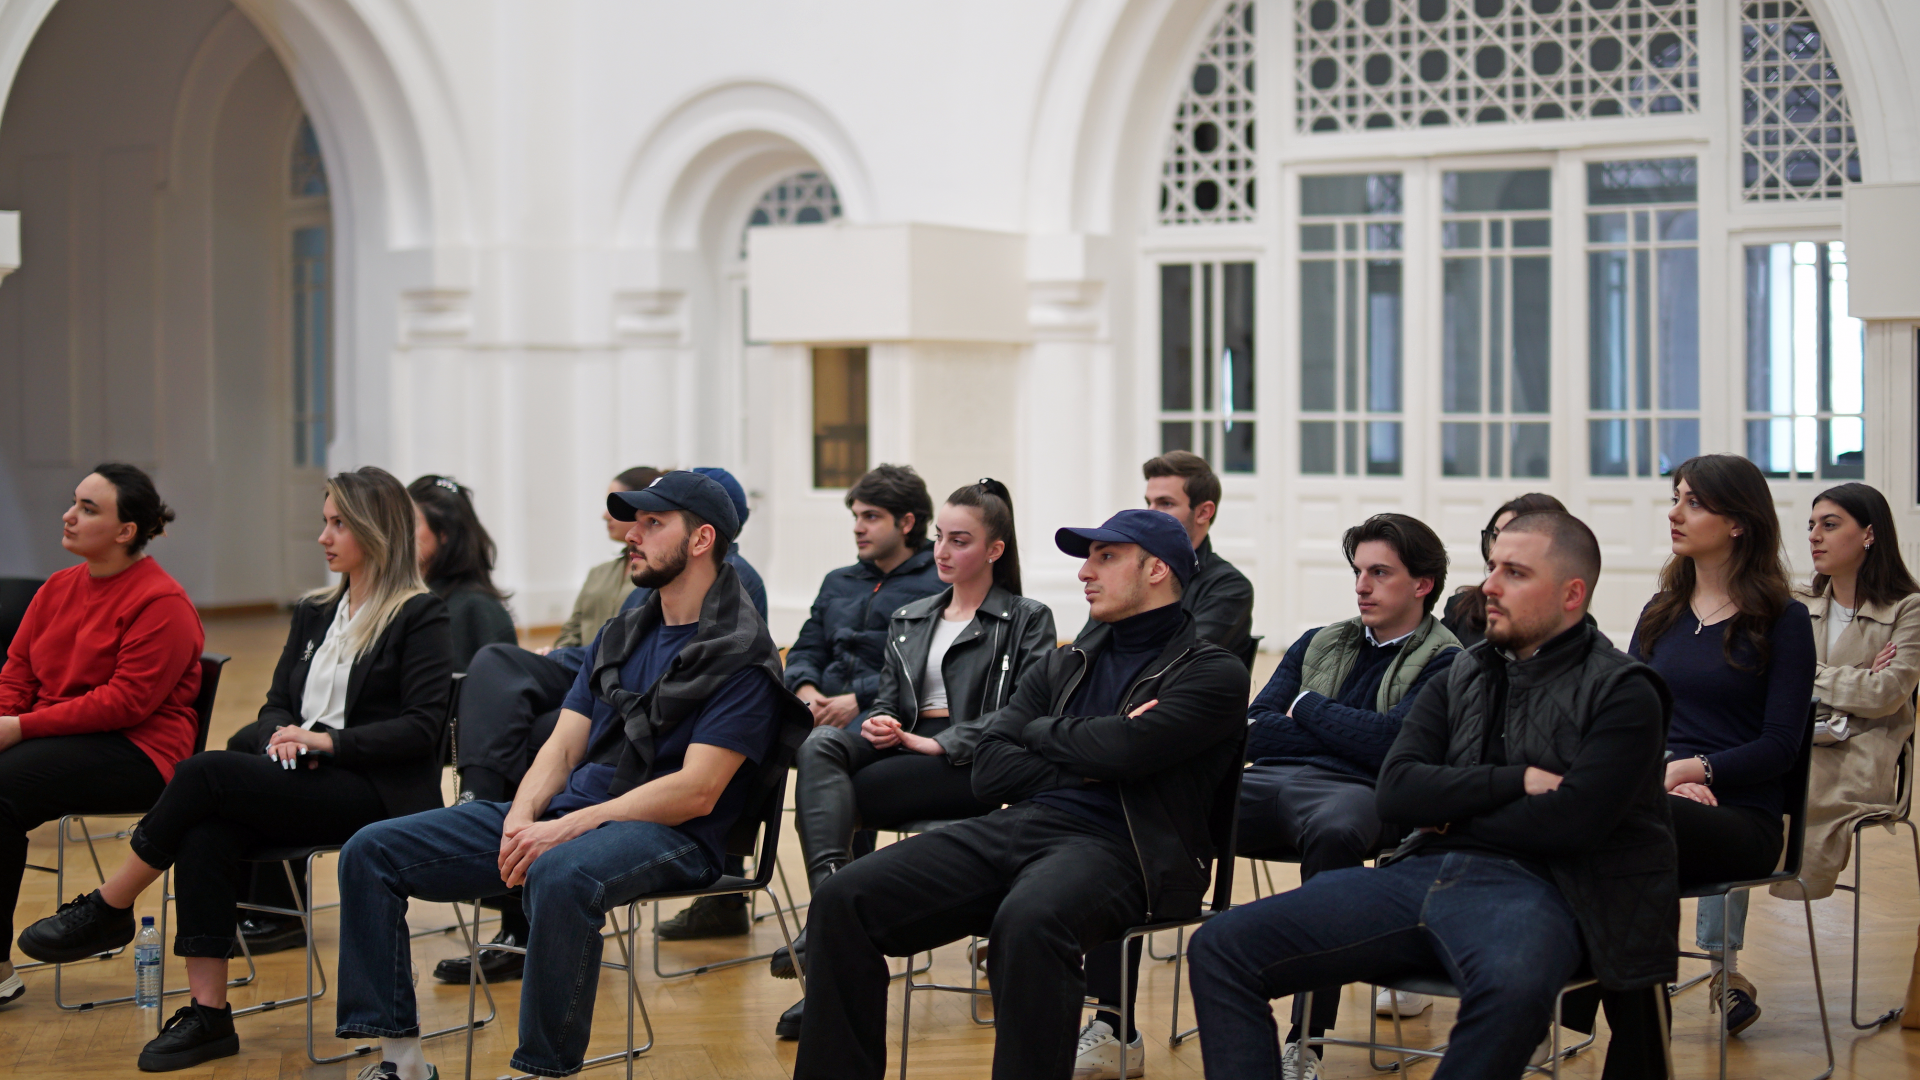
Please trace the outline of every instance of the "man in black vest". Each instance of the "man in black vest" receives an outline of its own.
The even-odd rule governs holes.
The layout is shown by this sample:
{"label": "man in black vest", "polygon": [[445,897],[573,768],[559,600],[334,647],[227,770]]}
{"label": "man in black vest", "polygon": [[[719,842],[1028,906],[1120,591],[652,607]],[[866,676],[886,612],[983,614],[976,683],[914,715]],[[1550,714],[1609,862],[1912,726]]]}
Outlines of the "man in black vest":
{"label": "man in black vest", "polygon": [[601,630],[548,738],[510,803],[476,801],[365,827],[344,847],[340,861],[342,933],[337,1033],[342,1037],[378,1036],[383,1060],[375,1080],[428,1080],[408,963],[405,916],[409,897],[441,902],[490,897],[521,887],[530,929],[515,1068],[543,1075],[566,1076],[580,1069],[589,1038],[605,914],[646,893],[700,887],[718,878],[726,851],[752,830],[753,815],[811,726],[806,708],[783,687],[778,652],[726,555],[739,520],[725,489],[709,477],[685,471],[665,474],[646,489],[609,495],[610,513],[635,523],[627,536],[639,586],[657,590],[643,606],[616,616]]}
{"label": "man in black vest", "polygon": [[1195,567],[1191,543],[1177,521],[1155,510],[1126,510],[1097,529],[1062,529],[1055,540],[1065,552],[1085,560],[1079,575],[1097,625],[1022,679],[1013,698],[997,715],[977,749],[972,784],[980,800],[1007,807],[881,849],[833,873],[813,896],[805,968],[807,992],[795,1080],[880,1080],[886,1064],[888,955],[907,956],[971,934],[992,935],[996,1026],[995,1079],[1069,1077],[1083,992],[1082,954],[1146,921],[1190,915],[1199,909],[1214,856],[1207,818],[1219,787],[1240,765],[1249,677],[1237,658],[1198,637],[1178,598]]}
{"label": "man in black vest", "polygon": [[1665,1068],[1659,997],[1674,972],[1678,912],[1675,845],[1662,795],[1669,698],[1659,677],[1618,650],[1584,618],[1601,564],[1591,530],[1567,514],[1530,514],[1514,519],[1495,542],[1484,590],[1488,600],[1487,636],[1420,695],[1386,759],[1376,793],[1381,818],[1419,827],[1387,866],[1323,872],[1297,890],[1231,910],[1203,927],[1193,939],[1191,979],[1207,1077],[1318,1076],[1317,1061],[1297,1052],[1283,1063],[1269,1000],[1318,987],[1424,976],[1447,977],[1461,992],[1458,1016],[1435,1080],[1519,1078],[1553,1017],[1554,998],[1586,961],[1609,997],[1615,1033],[1606,1076],[1660,1076]]}

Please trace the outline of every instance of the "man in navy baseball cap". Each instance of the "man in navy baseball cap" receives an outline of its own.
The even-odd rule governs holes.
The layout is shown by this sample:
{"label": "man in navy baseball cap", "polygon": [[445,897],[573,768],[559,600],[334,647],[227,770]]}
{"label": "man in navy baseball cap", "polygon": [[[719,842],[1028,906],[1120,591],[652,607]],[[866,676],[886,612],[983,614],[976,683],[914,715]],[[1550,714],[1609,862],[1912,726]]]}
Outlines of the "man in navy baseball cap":
{"label": "man in navy baseball cap", "polygon": [[1097,528],[1060,528],[1056,534],[1056,544],[1064,553],[1084,559],[1088,557],[1094,544],[1136,545],[1143,552],[1163,561],[1177,579],[1182,591],[1195,572],[1197,563],[1187,531],[1177,519],[1161,511],[1145,509],[1129,509],[1118,512]]}
{"label": "man in navy baseball cap", "polygon": [[714,528],[723,542],[730,543],[740,530],[740,517],[734,501],[724,486],[712,477],[688,470],[676,470],[662,475],[646,488],[608,493],[608,513],[617,520],[632,521],[642,512],[689,511]]}

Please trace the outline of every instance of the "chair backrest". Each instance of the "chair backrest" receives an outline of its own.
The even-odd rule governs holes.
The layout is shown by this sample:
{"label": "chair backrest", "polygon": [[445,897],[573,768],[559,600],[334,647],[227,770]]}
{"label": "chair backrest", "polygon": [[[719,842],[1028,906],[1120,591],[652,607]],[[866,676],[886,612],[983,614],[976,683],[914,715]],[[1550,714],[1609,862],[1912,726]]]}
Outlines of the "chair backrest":
{"label": "chair backrest", "polygon": [[231,657],[204,651],[200,659],[201,682],[194,706],[197,724],[194,754],[204,752],[207,745],[215,702],[224,667]]}
{"label": "chair backrest", "polygon": [[17,631],[26,610],[44,580],[33,578],[0,578],[0,664],[4,663],[5,653]]}
{"label": "chair backrest", "polygon": [[463,680],[466,676],[466,672],[456,672],[451,675],[448,699],[444,721],[441,727],[437,757],[438,763],[443,766],[452,765],[457,776],[459,771],[457,722],[459,697]]}
{"label": "chair backrest", "polygon": [[1806,824],[1810,769],[1814,727],[1820,700],[1815,696],[1809,706],[1807,719],[1802,728],[1801,744],[1795,762],[1785,777],[1784,808],[1788,820],[1782,873],[1797,877],[1801,868],[1805,845]]}
{"label": "chair backrest", "polygon": [[790,770],[778,770],[777,778],[768,788],[758,809],[761,836],[756,851],[752,853],[755,860],[753,880],[756,886],[765,887],[769,885],[777,867],[778,843],[781,831],[787,781]]}
{"label": "chair backrest", "polygon": [[[1215,850],[1213,895],[1209,907],[1217,913],[1232,907],[1234,868],[1236,863],[1237,831],[1241,785],[1245,769],[1237,763],[1217,786],[1209,815],[1209,833]],[[1245,752],[1243,739],[1238,760],[1244,760]]]}

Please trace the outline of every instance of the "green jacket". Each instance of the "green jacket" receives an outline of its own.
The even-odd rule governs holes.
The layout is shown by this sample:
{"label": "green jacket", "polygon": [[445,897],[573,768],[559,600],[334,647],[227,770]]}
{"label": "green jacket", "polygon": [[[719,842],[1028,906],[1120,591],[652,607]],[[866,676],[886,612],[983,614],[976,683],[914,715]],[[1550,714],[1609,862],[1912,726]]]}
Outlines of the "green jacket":
{"label": "green jacket", "polygon": [[[1302,661],[1301,691],[1312,691],[1331,699],[1337,697],[1365,641],[1365,629],[1360,619],[1355,618],[1327,625],[1315,634]],[[1431,615],[1427,613],[1383,674],[1376,697],[1376,712],[1388,712],[1409,693],[1427,663],[1445,649],[1461,647],[1458,639]]]}

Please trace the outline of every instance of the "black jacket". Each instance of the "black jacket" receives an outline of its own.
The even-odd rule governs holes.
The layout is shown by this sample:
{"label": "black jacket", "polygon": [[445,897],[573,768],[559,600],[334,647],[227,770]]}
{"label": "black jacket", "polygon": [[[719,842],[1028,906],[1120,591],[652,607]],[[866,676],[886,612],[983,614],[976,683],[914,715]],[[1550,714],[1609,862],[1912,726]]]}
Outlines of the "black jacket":
{"label": "black jacket", "polygon": [[785,685],[793,691],[808,683],[830,697],[853,692],[862,711],[871,706],[884,663],[888,624],[891,614],[907,603],[942,590],[929,546],[914,554],[886,575],[867,560],[835,570],[825,576],[808,618],[786,655]]}
{"label": "black jacket", "polygon": [[477,587],[469,586],[454,586],[444,582],[428,582],[429,589],[447,605],[454,671],[464,673],[470,665],[472,657],[482,646],[495,643],[513,645],[518,643],[517,633],[507,608],[499,599]]}
{"label": "black jacket", "polygon": [[[1040,663],[1058,644],[1051,610],[1037,600],[1014,595],[997,585],[990,590],[972,620],[946,652],[942,665],[950,718],[947,726],[933,736],[950,765],[969,765],[990,716],[1010,700],[1023,675]],[[918,718],[919,689],[934,633],[953,594],[951,587],[907,605],[894,613],[888,633],[886,661],[873,698],[872,714],[894,717],[911,731]]]}
{"label": "black jacket", "polygon": [[[370,650],[353,663],[349,678],[344,729],[333,733],[332,765],[356,771],[371,780],[390,818],[442,807],[438,742],[447,715],[452,669],[448,614],[444,602],[429,592],[408,598]],[[291,628],[258,719],[229,738],[227,750],[262,754],[277,727],[301,724],[301,702],[312,658],[334,618],[338,602],[303,601],[294,608]]]}
{"label": "black jacket", "polygon": [[[1125,696],[1119,714],[1099,717],[1060,715],[1094,658],[1109,642],[1112,628],[1100,623],[1071,646],[1055,650],[1031,675],[1021,680],[1012,700],[991,720],[976,752],[972,785],[977,799],[993,804],[1021,802],[1040,792],[1101,782],[1116,783],[1148,895],[1148,920],[1186,917],[1199,910],[1215,854],[1208,827],[1218,787],[1242,766],[1250,679],[1248,669],[1221,647],[1199,640],[1190,612],[1161,654],[1150,662]],[[1136,719],[1126,714],[1153,698],[1159,703]]]}
{"label": "black jacket", "polygon": [[[1252,669],[1256,644],[1251,637],[1254,596],[1251,582],[1229,562],[1213,551],[1209,535],[1195,551],[1198,566],[1182,593],[1182,606],[1194,619],[1199,638],[1220,646]],[[1099,624],[1090,618],[1079,633],[1082,638]]]}

